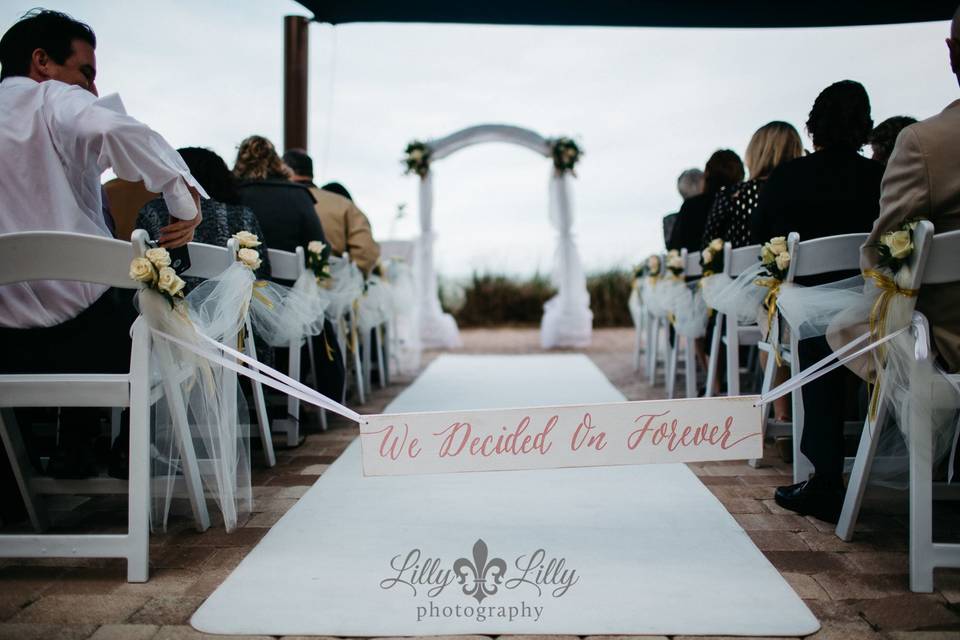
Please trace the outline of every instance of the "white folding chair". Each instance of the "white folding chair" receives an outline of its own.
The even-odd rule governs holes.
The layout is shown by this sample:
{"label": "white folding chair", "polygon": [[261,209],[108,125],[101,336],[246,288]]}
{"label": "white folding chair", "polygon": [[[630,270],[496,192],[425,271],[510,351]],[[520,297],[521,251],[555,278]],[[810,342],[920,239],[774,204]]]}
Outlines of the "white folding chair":
{"label": "white folding chair", "polygon": [[[713,327],[708,365],[707,378],[706,397],[712,397],[716,379],[721,343],[726,344],[727,396],[740,395],[740,372],[739,346],[756,344],[760,336],[757,324],[740,325],[736,317],[718,312]],[[733,249],[730,243],[726,242],[724,246],[724,273],[734,279],[757,262],[760,249],[759,244]]]}
{"label": "white folding chair", "polygon": [[[868,234],[847,234],[801,241],[797,234],[793,233],[788,237],[788,249],[791,255],[791,261],[786,280],[792,282],[798,278],[815,276],[843,271],[859,271],[859,250],[867,238]],[[804,420],[802,387],[792,392],[793,470],[794,482],[806,481],[813,472],[813,466],[800,449]],[[801,371],[798,352],[798,332],[790,327],[789,358],[791,374]],[[775,367],[774,358],[770,357],[767,362],[767,368]],[[772,380],[772,369],[770,374]]]}
{"label": "white folding chair", "polygon": [[[670,344],[666,387],[668,399],[673,399],[675,394],[675,382],[677,371],[678,355],[682,340],[684,347],[685,379],[685,398],[697,398],[696,380],[697,376],[696,353],[694,339],[682,336],[675,331],[673,344]],[[684,264],[683,278],[703,276],[699,253],[690,253],[684,248],[681,253]]]}
{"label": "white folding chair", "polygon": [[[647,366],[648,382],[652,387],[656,382],[656,374],[659,361],[659,345],[661,341],[667,339],[669,332],[667,328],[668,324],[666,316],[645,305],[647,316],[645,320],[647,337]],[[661,272],[660,279],[666,276],[666,255],[660,255]],[[666,365],[667,359],[665,355],[664,364]]]}
{"label": "white folding chair", "polygon": [[[305,256],[303,248],[298,246],[294,252],[290,252],[268,249],[272,278],[294,281],[306,270]],[[288,446],[295,447],[299,443],[300,405],[299,399],[292,396],[287,396],[287,418],[273,421],[272,428],[285,434]],[[301,371],[301,345],[291,343],[289,347],[288,370],[288,376],[300,381]],[[315,385],[319,381],[314,359],[314,352],[311,337],[307,336],[306,341],[308,348],[309,366]],[[327,427],[326,412],[321,408],[321,426],[325,431]]]}
{"label": "white folding chair", "polygon": [[[922,387],[914,390],[905,430],[909,433],[910,551],[910,583],[912,592],[931,592],[933,588],[933,569],[937,567],[960,567],[960,544],[934,543],[932,537],[932,507],[934,484],[932,478],[932,446],[930,430],[924,423],[925,417],[918,407],[930,405],[929,396],[934,390]],[[922,220],[914,231],[914,250],[910,264],[912,278],[907,287],[914,289],[929,285],[958,282],[960,272],[960,230],[934,236],[933,224]],[[886,423],[886,391],[881,385],[877,419],[865,422],[836,532],[841,539],[851,541],[871,468],[874,463],[879,436]],[[931,367],[930,325],[920,312],[914,312],[912,328],[916,342],[915,366]],[[960,374],[945,374],[943,384],[960,385]],[[915,297],[908,301],[914,305]]]}
{"label": "white folding chair", "polygon": [[[83,483],[98,485],[122,483],[128,496],[128,529],[125,534],[41,535],[0,535],[0,557],[117,557],[127,559],[127,577],[129,582],[145,582],[148,578],[150,479],[150,334],[144,318],[138,318],[131,327],[132,345],[129,373],[119,374],[28,374],[0,375],[0,433],[31,520],[39,530],[45,523],[37,498],[40,491],[31,473],[18,429],[7,423],[13,407],[64,406],[130,407],[129,480],[97,479],[90,481],[61,481],[80,494],[86,492]],[[29,232],[0,235],[0,284],[49,279],[88,282],[130,289],[139,287],[128,275],[130,259],[144,253],[144,235],[135,233],[132,243],[100,237],[58,232]]]}
{"label": "white folding chair", "polygon": [[[188,248],[190,256],[191,266],[183,275],[207,279],[217,277],[235,261],[238,248],[236,240],[230,239],[227,247],[198,243],[189,243]],[[266,466],[271,467],[275,465],[275,455],[266,408],[264,392],[259,382],[251,381],[255,413],[257,417]],[[244,350],[248,356],[256,358],[255,345],[248,315],[244,320],[245,329],[249,339],[244,341]],[[235,378],[236,374],[229,370],[225,375]]]}

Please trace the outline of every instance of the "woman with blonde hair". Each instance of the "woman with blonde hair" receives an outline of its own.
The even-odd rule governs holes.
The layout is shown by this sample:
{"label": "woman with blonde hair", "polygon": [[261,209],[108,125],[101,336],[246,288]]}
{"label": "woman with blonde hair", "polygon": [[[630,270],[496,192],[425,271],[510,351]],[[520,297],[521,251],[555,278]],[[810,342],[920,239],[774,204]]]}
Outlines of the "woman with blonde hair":
{"label": "woman with blonde hair", "polygon": [[703,248],[716,238],[731,242],[734,248],[749,245],[751,240],[750,225],[751,216],[760,200],[760,194],[770,173],[781,164],[802,156],[803,148],[801,139],[796,129],[786,122],[774,121],[763,126],[753,134],[746,150],[745,163],[750,176],[747,181],[721,189],[717,195],[706,222],[702,243]]}

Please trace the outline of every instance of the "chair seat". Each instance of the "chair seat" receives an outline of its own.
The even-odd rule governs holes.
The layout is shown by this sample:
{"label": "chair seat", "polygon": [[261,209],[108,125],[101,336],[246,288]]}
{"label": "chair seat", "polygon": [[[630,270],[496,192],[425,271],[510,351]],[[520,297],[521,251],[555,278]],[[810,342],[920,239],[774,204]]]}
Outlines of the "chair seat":
{"label": "chair seat", "polygon": [[124,407],[129,406],[130,375],[126,374],[15,374],[0,376],[0,406],[5,407],[29,406],[33,407],[56,406],[81,407]]}

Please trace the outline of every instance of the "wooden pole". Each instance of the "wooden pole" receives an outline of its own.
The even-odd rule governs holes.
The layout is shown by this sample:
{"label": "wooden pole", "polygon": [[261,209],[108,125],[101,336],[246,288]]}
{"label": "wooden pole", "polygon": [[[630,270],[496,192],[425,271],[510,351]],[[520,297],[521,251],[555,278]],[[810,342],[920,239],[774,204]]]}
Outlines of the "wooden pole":
{"label": "wooden pole", "polygon": [[307,148],[307,135],[308,115],[307,111],[308,81],[308,33],[309,19],[302,16],[284,16],[284,137],[283,144],[284,150]]}

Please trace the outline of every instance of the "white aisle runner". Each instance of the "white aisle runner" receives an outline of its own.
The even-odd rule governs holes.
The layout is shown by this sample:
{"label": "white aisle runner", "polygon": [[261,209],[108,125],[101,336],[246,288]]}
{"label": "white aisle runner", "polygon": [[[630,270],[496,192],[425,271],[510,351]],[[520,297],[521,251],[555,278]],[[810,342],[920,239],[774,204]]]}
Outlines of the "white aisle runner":
{"label": "white aisle runner", "polygon": [[[514,634],[807,635],[819,629],[817,620],[726,510],[683,464],[363,478],[361,473],[359,442],[355,442],[275,526],[193,616],[192,626],[204,632],[227,634],[373,636],[472,634]],[[624,399],[587,357],[580,355],[514,356],[447,356],[440,357],[386,409],[390,412],[507,407],[620,401]]]}

